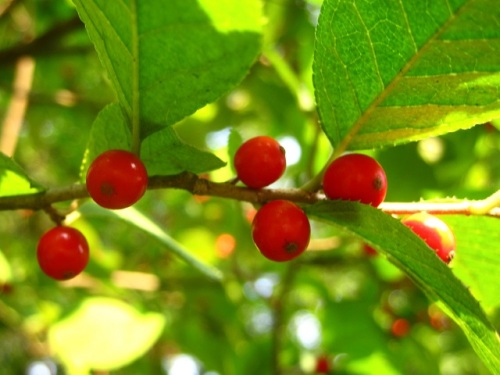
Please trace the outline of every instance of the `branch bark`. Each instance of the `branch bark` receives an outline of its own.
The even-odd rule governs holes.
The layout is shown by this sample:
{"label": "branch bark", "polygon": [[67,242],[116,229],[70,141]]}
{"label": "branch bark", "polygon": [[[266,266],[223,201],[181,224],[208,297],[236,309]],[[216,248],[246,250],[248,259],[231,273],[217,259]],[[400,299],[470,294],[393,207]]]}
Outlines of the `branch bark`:
{"label": "branch bark", "polygon": [[[311,204],[326,199],[323,194],[296,188],[282,189],[266,189],[256,190],[236,185],[230,182],[213,182],[190,172],[184,172],[177,175],[167,176],[150,176],[148,189],[179,189],[187,191],[194,195],[219,197],[258,204],[262,204],[272,200],[285,199],[301,204]],[[500,190],[484,200],[469,201],[421,202],[383,202],[379,208],[386,213],[400,215],[424,211],[435,214],[487,215],[500,218]],[[89,196],[84,184],[77,183],[69,186],[49,189],[36,194],[0,197],[0,211],[23,209],[37,210],[44,209],[55,203],[83,199]]]}

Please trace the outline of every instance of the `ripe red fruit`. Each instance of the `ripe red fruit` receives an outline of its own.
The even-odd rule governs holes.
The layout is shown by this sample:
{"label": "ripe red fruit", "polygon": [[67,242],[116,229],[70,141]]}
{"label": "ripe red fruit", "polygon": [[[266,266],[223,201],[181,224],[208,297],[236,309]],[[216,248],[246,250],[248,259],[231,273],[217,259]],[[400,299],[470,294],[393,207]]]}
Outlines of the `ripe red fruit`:
{"label": "ripe red fruit", "polygon": [[254,189],[259,189],[269,185],[278,180],[284,173],[286,165],[285,151],[275,139],[267,136],[258,136],[247,141],[240,146],[235,154],[234,161],[234,165],[238,178],[247,186]]}
{"label": "ripe red fruit", "polygon": [[148,180],[147,171],[141,160],[134,154],[128,151],[122,150],[108,150],[100,155],[93,161],[88,170],[86,178],[86,184],[89,194],[96,203],[105,208],[112,209],[119,209],[129,207],[138,201],[144,194],[147,188]]}
{"label": "ripe red fruit", "polygon": [[279,262],[292,260],[304,252],[310,240],[310,224],[306,215],[302,209],[290,201],[284,200],[274,200],[261,207],[256,214],[252,224],[252,235],[254,242],[262,254],[268,259]]}
{"label": "ripe red fruit", "polygon": [[316,359],[316,363],[314,373],[317,374],[328,374],[330,371],[330,367],[331,367],[329,358],[326,356],[320,356]]}
{"label": "ripe red fruit", "polygon": [[385,172],[381,165],[374,159],[369,156],[361,154],[346,154],[334,160],[326,169],[323,179],[323,189],[325,194],[328,198],[333,200],[338,199],[356,201],[376,207],[384,200],[387,189],[387,180]]}
{"label": "ripe red fruit", "polygon": [[396,337],[402,337],[406,336],[409,332],[411,327],[409,321],[403,318],[399,318],[394,321],[391,326],[391,330],[392,334]]}
{"label": "ripe red fruit", "polygon": [[73,278],[83,271],[88,262],[89,256],[89,249],[87,241],[81,232],[71,227],[58,226],[46,232],[40,239],[37,248],[37,257],[39,265],[43,272],[50,277],[57,280],[67,280]]}
{"label": "ripe red fruit", "polygon": [[411,229],[416,234],[425,241],[428,246],[435,251],[440,258],[446,263],[448,263],[453,259],[456,242],[452,231],[443,221],[436,217],[425,212],[422,212],[413,214],[403,219],[402,223]]}
{"label": "ripe red fruit", "polygon": [[370,246],[366,244],[363,244],[363,250],[366,255],[370,257],[377,256],[378,254],[378,253],[375,249]]}

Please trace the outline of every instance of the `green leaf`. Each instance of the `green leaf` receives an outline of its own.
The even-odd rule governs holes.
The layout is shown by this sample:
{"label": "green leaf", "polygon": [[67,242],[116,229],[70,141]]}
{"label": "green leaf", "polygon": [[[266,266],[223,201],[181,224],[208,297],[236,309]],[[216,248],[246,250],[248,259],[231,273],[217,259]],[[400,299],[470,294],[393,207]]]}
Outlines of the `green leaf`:
{"label": "green leaf", "polygon": [[339,201],[327,201],[318,203],[305,209],[308,214],[327,221],[355,235],[374,248],[385,255],[414,281],[431,299],[440,301],[449,314],[463,330],[477,354],[489,369],[496,374],[500,374],[500,342],[492,325],[488,320],[485,313],[466,287],[457,279],[448,266],[438,258],[434,252],[429,249],[425,243],[408,228],[392,217],[373,207],[355,202]]}
{"label": "green leaf", "polygon": [[141,151],[141,157],[147,168],[149,175],[171,175],[187,171],[195,173],[201,173],[217,169],[222,167],[226,164],[213,154],[198,149],[183,142],[172,128],[167,128],[146,138],[142,144]]}
{"label": "green leaf", "polygon": [[127,124],[127,119],[125,115],[118,104],[114,103],[107,106],[99,112],[92,126],[90,134],[87,148],[81,169],[81,178],[84,182],[87,169],[91,162],[99,155],[105,151],[113,149],[131,150],[131,134]]}
{"label": "green leaf", "polygon": [[260,0],[241,0],[237,2],[230,0],[155,0],[141,1],[75,0],[74,2],[101,59],[122,108],[128,119],[133,133],[140,133],[140,139],[175,123],[223,95],[242,80],[255,60],[260,49],[261,7]]}
{"label": "green leaf", "polygon": [[30,179],[26,173],[14,160],[2,153],[0,153],[0,196],[9,196],[29,194],[33,194],[45,190],[41,185]]}
{"label": "green leaf", "polygon": [[[187,171],[198,173],[209,171],[222,167],[226,164],[214,155],[197,149],[181,141],[173,128],[169,127],[146,138],[142,144],[141,151],[141,158],[145,164],[149,175],[171,175]],[[81,179],[85,178],[86,171],[91,161],[104,151],[111,149],[120,149],[131,150],[131,134],[127,124],[126,116],[119,105],[115,103],[107,106],[99,113],[94,122],[91,131],[86,155],[81,170]]]}
{"label": "green leaf", "polygon": [[202,262],[191,254],[191,253],[156,224],[133,207],[120,210],[110,210],[104,209],[93,203],[89,203],[80,207],[79,211],[84,215],[96,215],[108,217],[118,218],[140,229],[154,238],[164,245],[168,250],[194,268],[212,280],[218,281],[222,279],[222,274],[218,269]]}
{"label": "green leaf", "polygon": [[454,273],[464,282],[468,285],[473,293],[487,311],[492,311],[500,306],[500,301],[498,297],[498,288],[499,284],[498,271],[500,268],[500,242],[499,219],[492,217],[476,216],[448,215],[442,218],[452,229],[455,235],[457,244],[456,255],[452,263]]}
{"label": "green leaf", "polygon": [[[234,157],[238,149],[242,144],[243,142],[243,138],[241,134],[236,129],[232,128],[230,131],[228,139],[228,156],[229,160],[234,160]],[[231,167],[233,171],[233,172],[237,172],[234,170],[234,166],[232,163]]]}
{"label": "green leaf", "polygon": [[0,249],[0,286],[5,283],[9,283],[12,279],[12,270],[9,262],[2,251]]}
{"label": "green leaf", "polygon": [[165,327],[165,316],[158,313],[141,313],[132,306],[120,300],[102,297],[93,297],[85,300],[78,309],[65,319],[55,324],[49,329],[48,338],[50,347],[70,369],[75,368],[81,373],[85,373],[92,369],[105,370],[112,370],[122,367],[143,355],[146,351],[150,349]]}
{"label": "green leaf", "polygon": [[410,0],[364,1],[324,0],[316,35],[314,70],[315,92],[323,129],[335,147],[355,149],[364,149],[413,141],[473,126],[500,117],[500,20],[500,8],[497,0],[414,1]]}

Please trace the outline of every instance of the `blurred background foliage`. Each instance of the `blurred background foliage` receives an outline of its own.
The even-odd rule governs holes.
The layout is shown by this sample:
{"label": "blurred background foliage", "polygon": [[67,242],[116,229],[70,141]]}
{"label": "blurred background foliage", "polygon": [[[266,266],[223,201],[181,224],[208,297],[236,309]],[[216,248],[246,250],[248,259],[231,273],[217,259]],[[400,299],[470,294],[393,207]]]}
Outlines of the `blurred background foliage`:
{"label": "blurred background foliage", "polygon": [[[360,242],[330,227],[314,221],[311,250],[291,264],[275,264],[261,257],[251,241],[250,224],[255,208],[247,204],[218,198],[193,196],[180,190],[149,191],[135,207],[202,262],[217,267],[224,276],[223,282],[212,281],[171,254],[166,246],[131,223],[100,215],[69,215],[73,225],[85,232],[92,249],[90,264],[83,277],[64,283],[53,282],[39,271],[34,250],[41,234],[53,225],[43,212],[16,211],[0,213],[0,373],[7,375],[25,373],[31,375],[63,373],[204,375],[247,374],[314,374],[318,358],[325,358],[333,374],[487,374],[460,330],[400,272],[382,257],[365,253]],[[13,157],[34,180],[50,188],[77,182],[91,124],[98,112],[113,99],[96,54],[69,0],[0,0],[0,119],[4,118],[15,90],[13,86],[18,58],[27,54],[33,58],[35,67],[29,101]],[[240,141],[263,133],[277,138],[287,150],[288,166],[285,176],[274,186],[299,187],[318,172],[330,156],[330,146],[318,125],[314,110],[311,77],[315,25],[321,1],[287,0],[265,0],[264,53],[238,88],[174,126],[182,139],[195,146],[213,152],[229,164],[207,176],[218,182],[234,177],[230,159]],[[412,201],[453,196],[460,198],[484,198],[500,187],[499,124],[485,124],[463,131],[402,146],[371,151],[386,169],[389,183],[387,201]],[[86,353],[102,340],[110,349],[101,359]],[[498,329],[500,322],[497,303],[487,312]],[[101,313],[86,315],[91,306]],[[77,344],[81,357],[70,351]],[[67,202],[58,207],[69,211]]]}

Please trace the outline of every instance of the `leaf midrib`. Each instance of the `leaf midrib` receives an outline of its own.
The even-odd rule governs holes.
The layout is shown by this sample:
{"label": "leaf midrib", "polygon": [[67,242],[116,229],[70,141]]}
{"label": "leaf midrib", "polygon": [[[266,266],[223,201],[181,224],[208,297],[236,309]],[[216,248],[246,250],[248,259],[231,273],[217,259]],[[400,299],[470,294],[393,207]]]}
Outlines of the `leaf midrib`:
{"label": "leaf midrib", "polygon": [[[454,14],[449,6],[449,2],[447,1],[448,7],[450,10],[450,17],[422,46],[411,58],[388,85],[385,88],[372,102],[369,106],[349,130],[337,147],[335,149],[332,157],[335,158],[341,155],[347,148],[352,140],[371,116],[376,109],[392,92],[402,79],[415,64],[426,52],[430,47],[431,44],[439,38],[458,17],[464,10],[469,5],[474,1],[470,0],[464,3]],[[407,19],[407,13],[401,1],[405,21]],[[413,42],[414,38],[411,28],[409,29]]]}
{"label": "leaf midrib", "polygon": [[139,90],[140,86],[139,77],[140,67],[139,44],[139,29],[137,13],[137,0],[131,0],[131,12],[132,52],[132,112],[131,116],[132,124],[132,151],[138,155],[140,152],[141,134],[140,123],[140,92]]}

